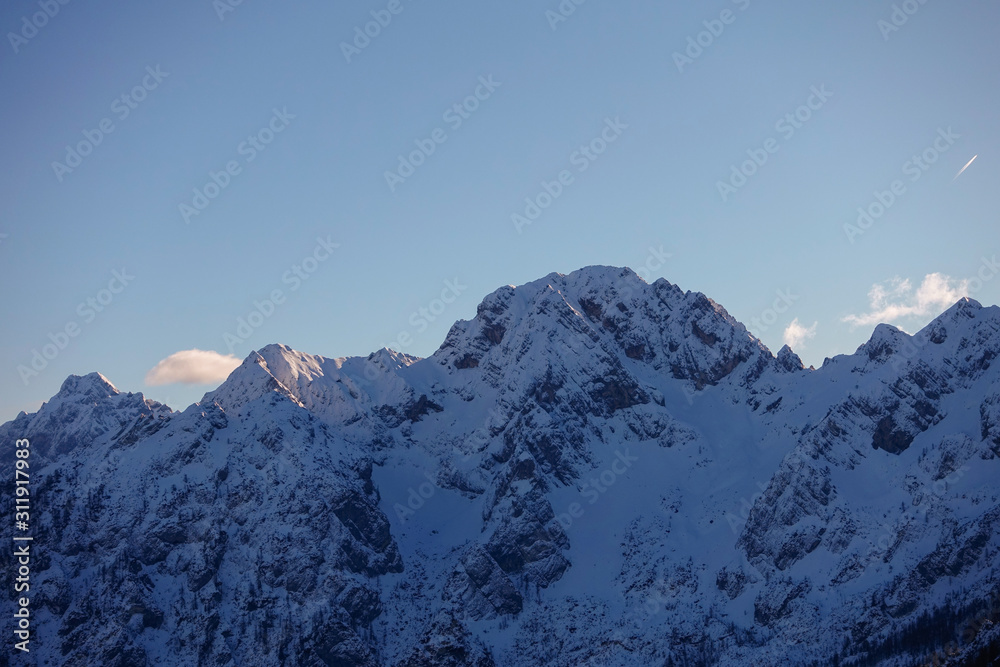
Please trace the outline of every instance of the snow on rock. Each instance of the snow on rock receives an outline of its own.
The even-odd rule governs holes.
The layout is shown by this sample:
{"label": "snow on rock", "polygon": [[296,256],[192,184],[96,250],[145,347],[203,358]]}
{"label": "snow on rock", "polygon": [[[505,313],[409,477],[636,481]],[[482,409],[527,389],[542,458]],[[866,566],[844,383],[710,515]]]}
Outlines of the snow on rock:
{"label": "snow on rock", "polygon": [[[328,359],[272,344],[250,354],[222,385],[182,412],[118,390],[99,374],[71,378],[38,412],[0,426],[8,460],[16,437],[32,440],[33,527],[46,541],[33,571],[34,656],[51,664],[317,665],[707,665],[910,664],[935,649],[913,629],[918,620],[981,613],[998,584],[1000,497],[995,480],[1000,469],[1000,310],[965,298],[914,335],[880,324],[867,343],[812,370],[787,345],[775,356],[713,300],[660,279],[649,285],[627,268],[590,267],[494,291],[482,301],[473,320],[456,322],[437,351],[424,360],[383,348],[367,357]],[[980,623],[958,643],[969,660],[996,646],[991,625]],[[12,512],[13,484],[8,480],[0,505]]]}

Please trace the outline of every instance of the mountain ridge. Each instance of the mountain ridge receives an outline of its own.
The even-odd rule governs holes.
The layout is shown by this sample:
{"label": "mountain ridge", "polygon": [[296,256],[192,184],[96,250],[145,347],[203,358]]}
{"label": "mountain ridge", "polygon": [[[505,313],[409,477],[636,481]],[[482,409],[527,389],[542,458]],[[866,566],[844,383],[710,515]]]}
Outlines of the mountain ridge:
{"label": "mountain ridge", "polygon": [[[33,482],[46,498],[35,519],[50,555],[36,576],[37,652],[65,664],[139,664],[167,654],[186,664],[495,665],[554,664],[914,664],[942,644],[897,641],[929,615],[939,623],[938,636],[964,634],[955,616],[978,609],[998,587],[1000,427],[1000,310],[964,298],[913,336],[882,324],[852,355],[839,355],[811,371],[787,345],[775,355],[715,301],[660,279],[648,285],[628,269],[591,267],[499,289],[484,298],[472,320],[457,321],[433,355],[420,359],[383,348],[367,357],[325,358],[273,343],[251,353],[223,384],[181,412],[117,389],[101,375],[72,376],[40,411],[0,425],[0,449],[25,436],[32,441]],[[992,650],[998,626],[981,623],[957,645],[966,658]],[[99,617],[102,601],[121,602]]]}

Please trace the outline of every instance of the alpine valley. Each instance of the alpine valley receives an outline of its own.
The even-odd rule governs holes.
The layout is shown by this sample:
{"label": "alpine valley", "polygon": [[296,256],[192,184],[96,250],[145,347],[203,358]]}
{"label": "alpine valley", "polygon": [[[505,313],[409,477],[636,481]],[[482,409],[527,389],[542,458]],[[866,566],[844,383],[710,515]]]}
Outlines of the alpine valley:
{"label": "alpine valley", "polygon": [[[274,344],[251,353],[223,384],[183,412],[116,388],[101,375],[71,376],[41,409],[0,426],[0,460],[15,461],[15,441],[30,440],[32,547],[30,590],[5,595],[3,616],[11,628],[18,598],[30,597],[30,649],[9,664],[88,665],[588,666],[829,665],[845,666],[1000,665],[1000,310],[964,298],[915,335],[881,324],[858,350],[808,370],[787,346],[774,355],[716,302],[660,279],[649,285],[629,269],[590,267],[496,290],[483,300],[474,319],[455,323],[437,352],[423,360],[383,348],[366,358],[324,358]],[[15,475],[8,473],[0,497],[5,516],[14,517]],[[5,583],[18,577],[15,557],[0,564]]]}

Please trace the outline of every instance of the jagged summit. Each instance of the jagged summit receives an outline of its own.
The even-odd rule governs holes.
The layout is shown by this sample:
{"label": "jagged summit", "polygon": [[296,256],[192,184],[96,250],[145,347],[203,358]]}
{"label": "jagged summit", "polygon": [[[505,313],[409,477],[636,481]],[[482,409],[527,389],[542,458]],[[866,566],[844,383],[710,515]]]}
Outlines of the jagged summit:
{"label": "jagged summit", "polygon": [[996,323],[1000,322],[1000,309],[996,306],[985,307],[979,302],[968,297],[963,297],[929,323],[920,333],[925,333],[941,329],[946,329],[949,325],[962,327],[970,324],[974,326],[978,323],[989,321]]}
{"label": "jagged summit", "polygon": [[81,396],[94,399],[103,398],[119,394],[119,390],[104,376],[98,372],[93,372],[83,376],[69,375],[64,381],[56,395],[58,397]]}
{"label": "jagged summit", "polygon": [[500,385],[513,364],[545,364],[544,359],[571,358],[577,348],[593,348],[615,357],[615,364],[643,363],[654,372],[690,382],[696,390],[715,384],[741,367],[740,377],[759,374],[774,356],[721,306],[698,292],[685,292],[662,278],[649,285],[629,268],[592,266],[565,275],[555,273],[518,287],[505,286],[488,295],[479,305],[474,320],[456,322],[433,357],[440,365],[459,370],[479,369],[493,386]]}
{"label": "jagged summit", "polygon": [[791,372],[802,370],[805,368],[801,359],[786,343],[779,351],[776,358],[780,367]]}
{"label": "jagged summit", "polygon": [[59,391],[32,414],[22,412],[15,420],[4,425],[16,438],[28,438],[32,441],[33,455],[38,463],[66,454],[79,448],[85,449],[107,434],[118,431],[142,418],[156,420],[169,418],[173,411],[167,406],[146,398],[140,393],[122,393],[102,374],[94,372],[83,376],[71,375],[66,378]]}
{"label": "jagged summit", "polygon": [[[869,340],[859,347],[856,354],[878,363],[893,360],[898,364],[916,360],[928,354],[955,354],[972,340],[977,340],[980,347],[990,348],[1000,344],[1000,309],[996,306],[984,307],[974,299],[963,297],[917,332],[910,334],[893,325],[883,323],[876,326]],[[935,348],[942,347],[936,353],[926,349],[929,342]]]}
{"label": "jagged summit", "polygon": [[874,361],[884,361],[904,348],[910,339],[910,335],[897,327],[889,324],[879,324],[875,328],[869,340],[858,347],[856,354],[864,356]]}

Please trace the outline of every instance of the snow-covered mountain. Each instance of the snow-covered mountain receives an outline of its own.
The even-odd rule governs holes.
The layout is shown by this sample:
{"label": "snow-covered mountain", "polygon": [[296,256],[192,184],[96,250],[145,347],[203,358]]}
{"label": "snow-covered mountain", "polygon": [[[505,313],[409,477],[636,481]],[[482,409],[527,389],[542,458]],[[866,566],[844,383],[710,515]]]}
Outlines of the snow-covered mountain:
{"label": "snow-covered mountain", "polygon": [[[884,324],[856,351],[807,370],[787,346],[775,356],[716,302],[661,280],[648,285],[629,269],[593,267],[495,291],[482,301],[474,320],[456,322],[438,351],[424,360],[384,349],[364,358],[324,358],[272,344],[251,354],[219,388],[182,412],[117,389],[101,375],[72,376],[41,410],[0,426],[0,457],[13,462],[16,438],[30,439],[34,546],[31,585],[31,653],[21,658],[51,665],[607,665],[840,665],[995,664],[1000,648],[1000,363],[1000,310],[965,298],[913,336]],[[13,516],[14,479],[8,475],[0,503]],[[16,577],[13,559],[2,560],[5,582]]]}

